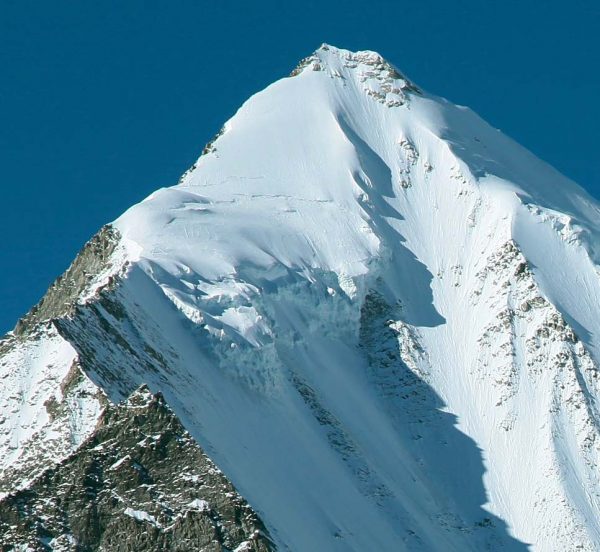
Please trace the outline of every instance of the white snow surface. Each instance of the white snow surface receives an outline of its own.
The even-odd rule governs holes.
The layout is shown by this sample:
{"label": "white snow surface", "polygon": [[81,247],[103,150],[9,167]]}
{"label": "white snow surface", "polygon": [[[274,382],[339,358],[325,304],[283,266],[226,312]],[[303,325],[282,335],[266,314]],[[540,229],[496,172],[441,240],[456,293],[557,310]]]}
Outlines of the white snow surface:
{"label": "white snow surface", "polygon": [[[35,339],[21,343],[0,358],[0,448],[3,452],[0,456],[0,478],[17,469],[28,475],[19,486],[24,487],[47,467],[47,462],[58,462],[78,447],[93,430],[101,411],[100,402],[97,395],[98,389],[84,376],[79,382],[75,376],[78,372],[76,351],[52,327],[46,331],[43,339]],[[52,418],[47,407],[51,403],[65,411],[65,415]],[[63,384],[71,380],[72,392],[65,397]],[[42,452],[46,461],[40,465],[36,460]],[[11,489],[1,487],[0,496]]]}
{"label": "white snow surface", "polygon": [[[600,550],[600,514],[598,380],[600,281],[598,266],[599,206],[585,191],[466,109],[420,91],[374,52],[354,53],[324,45],[307,60],[298,75],[278,81],[248,100],[177,186],[158,190],[115,221],[130,265],[118,293],[134,324],[123,337],[148,342],[169,363],[169,370],[148,370],[119,356],[116,346],[104,342],[106,362],[114,362],[120,381],[160,390],[190,432],[261,516],[279,549],[296,551],[435,550]],[[123,398],[123,391],[97,373],[89,375],[114,401]]]}
{"label": "white snow surface", "polygon": [[124,510],[124,514],[134,518],[139,521],[147,522],[157,527],[160,526],[157,521],[155,517],[149,514],[145,511],[140,510],[136,510],[128,507]]}
{"label": "white snow surface", "polygon": [[189,508],[201,511],[205,511],[210,510],[210,506],[208,502],[204,500],[200,499],[193,499],[188,505]]}

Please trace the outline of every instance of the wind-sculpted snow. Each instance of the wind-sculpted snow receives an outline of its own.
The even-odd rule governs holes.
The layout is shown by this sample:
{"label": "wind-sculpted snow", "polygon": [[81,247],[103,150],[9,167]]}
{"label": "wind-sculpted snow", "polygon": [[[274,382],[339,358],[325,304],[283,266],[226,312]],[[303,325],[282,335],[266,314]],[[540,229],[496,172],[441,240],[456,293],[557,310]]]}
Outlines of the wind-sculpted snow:
{"label": "wind-sculpted snow", "polygon": [[[598,370],[600,283],[597,266],[598,204],[581,189],[467,110],[423,92],[377,54],[321,47],[292,73],[248,100],[174,187],[158,190],[112,223],[119,244],[70,309],[51,322],[55,332],[38,338],[68,351],[58,373],[75,360],[90,388],[100,388],[110,402],[122,401],[143,384],[162,394],[185,427],[259,515],[280,550],[595,550],[600,547]],[[37,364],[24,359],[9,363],[29,383]]]}

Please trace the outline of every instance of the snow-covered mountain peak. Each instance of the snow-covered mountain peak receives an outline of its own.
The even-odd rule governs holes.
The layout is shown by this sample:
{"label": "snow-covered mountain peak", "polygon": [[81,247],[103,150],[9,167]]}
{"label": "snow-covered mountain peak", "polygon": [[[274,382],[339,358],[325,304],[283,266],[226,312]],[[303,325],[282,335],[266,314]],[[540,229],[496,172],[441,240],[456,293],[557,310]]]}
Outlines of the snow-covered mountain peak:
{"label": "snow-covered mountain peak", "polygon": [[[158,190],[97,234],[65,275],[0,346],[5,373],[0,401],[10,421],[0,424],[0,444],[8,451],[0,481],[27,486],[18,475],[64,459],[92,434],[101,409],[134,394],[125,408],[160,394],[193,437],[257,511],[280,550],[525,550],[530,542],[540,550],[600,549],[599,427],[600,287],[597,248],[600,232],[598,204],[580,188],[467,109],[420,91],[375,52],[351,52],[324,45],[287,76],[244,102],[177,185]],[[139,520],[159,520],[155,516],[130,505]]]}

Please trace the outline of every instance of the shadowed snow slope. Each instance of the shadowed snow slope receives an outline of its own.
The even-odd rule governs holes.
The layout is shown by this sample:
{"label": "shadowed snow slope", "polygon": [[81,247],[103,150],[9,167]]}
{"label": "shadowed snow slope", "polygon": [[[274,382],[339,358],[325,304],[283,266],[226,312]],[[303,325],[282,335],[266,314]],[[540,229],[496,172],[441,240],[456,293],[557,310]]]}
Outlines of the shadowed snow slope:
{"label": "shadowed snow slope", "polygon": [[[50,439],[53,420],[44,412],[49,396],[73,410],[60,382],[74,362],[81,369],[84,384],[117,403],[143,384],[162,395],[190,433],[260,515],[278,549],[295,551],[438,550],[596,550],[600,548],[598,371],[600,306],[598,205],[583,190],[477,117],[473,112],[423,92],[374,52],[351,52],[324,45],[291,74],[248,100],[175,187],[158,190],[112,223],[115,243],[109,264],[88,281],[67,313],[53,315],[35,334],[8,335],[2,362],[28,400],[26,408],[7,390],[1,394],[13,421],[2,438],[14,443],[6,473],[32,461],[22,450],[30,440]],[[87,414],[70,415],[73,436],[70,451],[51,446],[53,462],[74,451],[98,418],[100,402],[90,390],[80,402]],[[44,393],[27,391],[44,377]]]}

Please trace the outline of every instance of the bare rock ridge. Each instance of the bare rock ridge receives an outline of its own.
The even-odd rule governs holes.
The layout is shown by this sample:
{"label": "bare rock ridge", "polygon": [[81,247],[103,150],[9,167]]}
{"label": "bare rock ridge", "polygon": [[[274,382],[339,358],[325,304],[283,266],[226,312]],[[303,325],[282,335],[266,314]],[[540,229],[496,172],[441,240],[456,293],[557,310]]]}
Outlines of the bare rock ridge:
{"label": "bare rock ridge", "polygon": [[36,305],[22,318],[18,321],[13,332],[15,336],[24,337],[35,328],[45,322],[50,322],[54,319],[67,316],[87,287],[98,274],[110,269],[111,256],[119,239],[119,233],[110,225],[105,225],[83,248],[67,271],[52,284],[40,302]]}

